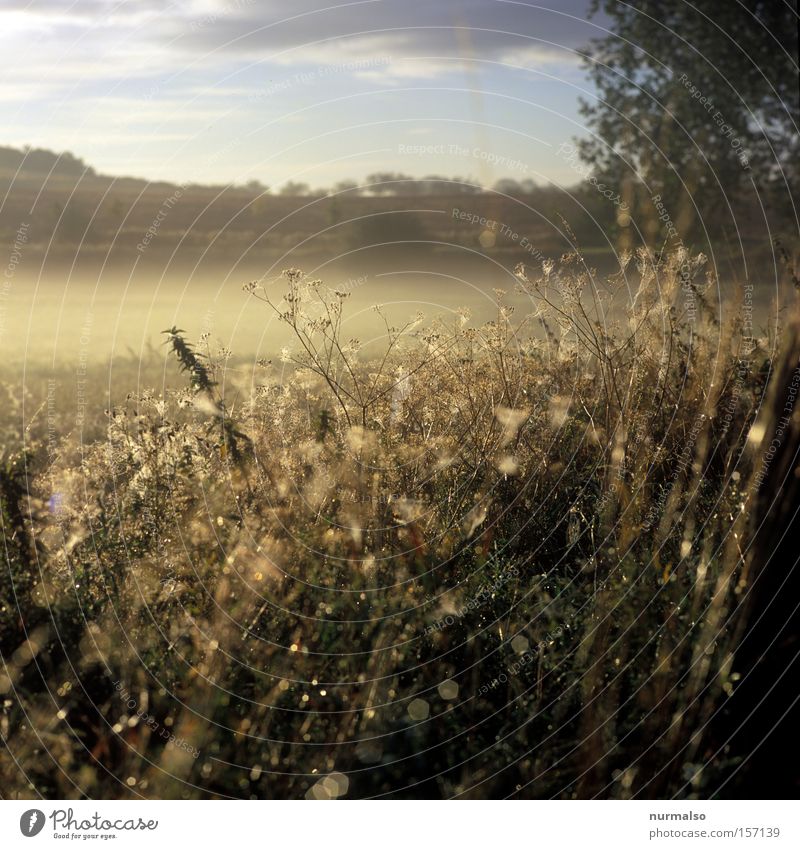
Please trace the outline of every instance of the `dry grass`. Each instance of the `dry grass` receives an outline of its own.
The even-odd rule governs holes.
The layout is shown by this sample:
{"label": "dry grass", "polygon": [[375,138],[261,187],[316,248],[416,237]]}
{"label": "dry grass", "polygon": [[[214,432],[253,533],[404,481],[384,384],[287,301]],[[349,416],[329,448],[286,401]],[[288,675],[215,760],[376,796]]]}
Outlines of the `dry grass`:
{"label": "dry grass", "polygon": [[82,447],[65,426],[54,443],[37,424],[4,460],[2,517],[8,567],[2,575],[0,766],[5,796],[88,797],[523,796],[685,797],[711,795],[736,766],[734,754],[715,751],[711,720],[736,686],[734,613],[747,586],[748,514],[761,459],[751,435],[768,375],[767,347],[754,346],[738,320],[720,327],[704,260],[679,253],[662,260],[641,251],[610,277],[599,281],[577,254],[540,269],[518,268],[519,288],[530,297],[531,313],[518,319],[499,290],[497,318],[476,328],[465,314],[445,323],[415,318],[396,328],[377,310],[378,332],[366,349],[343,333],[346,296],[290,270],[279,285],[244,287],[269,315],[291,327],[297,342],[238,386],[226,358],[189,345],[175,327],[168,337],[191,384],[185,389],[136,396],[107,413],[106,436]]}

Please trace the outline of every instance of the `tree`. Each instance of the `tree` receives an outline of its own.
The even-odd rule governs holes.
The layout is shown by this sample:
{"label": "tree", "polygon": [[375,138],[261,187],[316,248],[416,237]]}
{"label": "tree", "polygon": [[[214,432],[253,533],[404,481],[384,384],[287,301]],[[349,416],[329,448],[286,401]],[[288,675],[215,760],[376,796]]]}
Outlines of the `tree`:
{"label": "tree", "polygon": [[269,191],[269,188],[260,181],[256,179],[250,179],[245,185],[245,189],[251,192],[258,194],[263,194]]}
{"label": "tree", "polygon": [[786,0],[732,0],[726,3],[694,4],[685,0],[593,0],[591,15],[603,14],[610,22],[611,35],[592,42],[585,54],[585,64],[597,90],[597,100],[584,100],[581,107],[593,136],[579,142],[581,155],[609,184],[617,186],[628,205],[641,210],[658,194],[663,204],[661,223],[667,215],[678,231],[687,227],[697,212],[704,215],[729,199],[739,199],[748,188],[772,189],[772,198],[787,200],[797,183],[800,156],[797,51],[798,14]]}
{"label": "tree", "polygon": [[344,180],[335,184],[333,188],[333,193],[339,193],[360,194],[361,189],[356,181],[350,180]]}
{"label": "tree", "polygon": [[304,196],[310,194],[310,188],[308,184],[299,182],[290,181],[284,184],[280,190],[280,195],[285,196]]}
{"label": "tree", "polygon": [[438,175],[428,175],[416,181],[417,192],[422,195],[432,196],[449,195],[472,195],[481,193],[482,189],[472,177],[462,177],[457,175],[450,177]]}
{"label": "tree", "polygon": [[379,172],[367,176],[365,182],[371,194],[380,196],[385,195],[404,195],[417,194],[418,190],[414,178],[406,174],[390,172]]}
{"label": "tree", "polygon": [[493,191],[503,194],[514,195],[532,194],[536,189],[536,183],[530,178],[519,181],[509,178],[500,178],[493,186]]}

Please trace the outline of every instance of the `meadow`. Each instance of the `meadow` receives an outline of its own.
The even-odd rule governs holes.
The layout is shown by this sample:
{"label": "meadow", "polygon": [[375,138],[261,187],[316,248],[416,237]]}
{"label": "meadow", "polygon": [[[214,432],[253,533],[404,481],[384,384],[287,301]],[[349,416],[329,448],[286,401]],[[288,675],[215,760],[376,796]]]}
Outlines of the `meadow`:
{"label": "meadow", "polygon": [[738,795],[752,778],[751,741],[735,737],[737,695],[754,667],[751,635],[762,616],[758,588],[785,520],[773,510],[788,452],[796,450],[797,331],[791,314],[754,329],[746,291],[721,320],[718,284],[705,257],[640,250],[624,256],[612,274],[597,274],[578,252],[516,268],[514,289],[494,290],[495,315],[484,323],[463,310],[441,319],[416,315],[400,320],[376,306],[363,339],[350,338],[346,317],[351,294],[292,268],[277,279],[243,285],[247,320],[282,326],[287,345],[255,363],[173,326],[146,363],[115,364],[114,377],[77,375],[74,366],[28,374],[25,393],[6,379],[0,498],[6,566],[0,573],[0,770],[5,798],[495,798],[702,798]]}

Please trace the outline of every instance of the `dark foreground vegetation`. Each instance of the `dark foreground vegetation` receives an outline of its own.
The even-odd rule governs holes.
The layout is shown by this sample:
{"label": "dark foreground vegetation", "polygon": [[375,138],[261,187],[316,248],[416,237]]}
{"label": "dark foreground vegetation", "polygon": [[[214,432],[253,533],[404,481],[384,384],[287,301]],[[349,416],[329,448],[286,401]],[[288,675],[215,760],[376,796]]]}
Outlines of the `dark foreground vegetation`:
{"label": "dark foreground vegetation", "polygon": [[608,279],[595,279],[578,255],[518,271],[519,287],[530,296],[530,315],[513,315],[499,290],[497,319],[478,328],[466,316],[394,327],[375,312],[377,342],[361,348],[342,331],[347,296],[291,270],[277,283],[244,287],[263,315],[291,326],[297,342],[242,383],[205,341],[190,345],[179,327],[166,332],[172,377],[181,369],[184,387],[135,394],[107,411],[91,405],[79,427],[72,408],[52,404],[23,420],[16,391],[8,389],[5,451],[0,472],[4,567],[0,576],[0,773],[5,797],[577,797],[649,798],[784,795],[763,767],[787,738],[796,647],[796,551],[783,535],[793,527],[796,489],[798,334],[790,318],[766,337],[750,327],[746,302],[737,319],[721,323],[706,262],[682,252],[661,259],[641,251]]}

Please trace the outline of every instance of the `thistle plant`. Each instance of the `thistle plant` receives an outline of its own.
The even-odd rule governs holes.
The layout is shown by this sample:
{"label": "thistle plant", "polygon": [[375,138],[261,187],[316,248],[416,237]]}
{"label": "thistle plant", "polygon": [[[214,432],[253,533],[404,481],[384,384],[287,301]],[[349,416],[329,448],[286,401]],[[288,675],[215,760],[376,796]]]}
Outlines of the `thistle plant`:
{"label": "thistle plant", "polygon": [[224,457],[229,454],[234,463],[241,464],[243,457],[241,444],[248,441],[247,436],[238,428],[227,412],[224,399],[216,391],[217,383],[212,377],[211,370],[213,366],[209,356],[197,352],[192,345],[184,339],[185,331],[174,326],[162,332],[168,336],[166,344],[170,345],[180,364],[181,371],[189,374],[191,390],[207,402],[205,408],[210,410],[213,417],[219,419],[220,435],[220,451]]}

